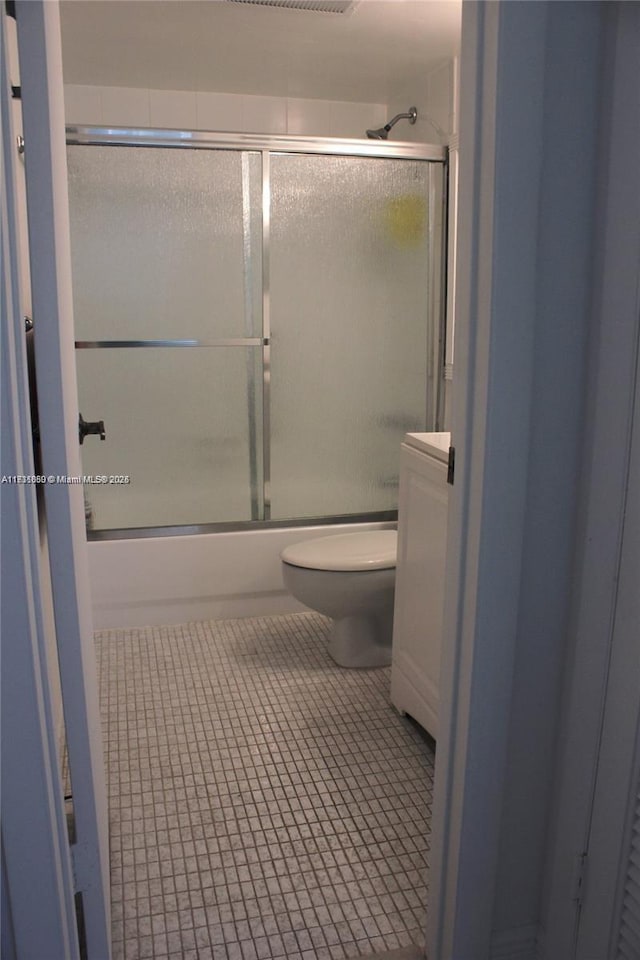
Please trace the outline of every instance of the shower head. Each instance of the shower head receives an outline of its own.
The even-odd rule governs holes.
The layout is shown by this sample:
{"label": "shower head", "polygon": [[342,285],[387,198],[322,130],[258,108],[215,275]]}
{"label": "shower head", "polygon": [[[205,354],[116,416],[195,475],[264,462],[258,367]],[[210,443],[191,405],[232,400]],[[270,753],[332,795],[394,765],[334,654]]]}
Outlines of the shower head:
{"label": "shower head", "polygon": [[384,140],[388,140],[388,135],[393,126],[401,119],[407,119],[411,125],[416,124],[417,114],[417,107],[410,107],[408,112],[398,114],[384,126],[380,128],[367,130],[366,134],[369,139]]}
{"label": "shower head", "polygon": [[369,139],[382,140],[386,140],[388,137],[388,133],[387,128],[383,127],[375,130],[369,129],[366,131],[366,135]]}

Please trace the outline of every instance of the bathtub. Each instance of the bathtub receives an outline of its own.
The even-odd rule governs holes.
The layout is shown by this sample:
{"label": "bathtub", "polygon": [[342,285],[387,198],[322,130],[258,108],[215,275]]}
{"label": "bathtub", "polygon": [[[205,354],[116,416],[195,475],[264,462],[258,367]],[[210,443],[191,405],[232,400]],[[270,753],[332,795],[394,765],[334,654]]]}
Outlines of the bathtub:
{"label": "bathtub", "polygon": [[170,624],[217,618],[235,618],[292,613],[306,609],[286,591],[281,576],[280,551],[293,542],[340,533],[396,527],[392,521],[348,524],[303,526],[159,537],[91,541],[87,543],[94,624],[94,629]]}

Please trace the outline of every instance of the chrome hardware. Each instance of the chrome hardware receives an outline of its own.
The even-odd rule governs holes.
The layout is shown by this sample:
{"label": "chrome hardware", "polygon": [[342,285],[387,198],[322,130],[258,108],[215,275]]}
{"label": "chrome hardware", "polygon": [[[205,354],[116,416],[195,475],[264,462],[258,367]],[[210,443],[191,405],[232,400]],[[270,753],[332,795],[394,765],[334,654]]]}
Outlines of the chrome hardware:
{"label": "chrome hardware", "polygon": [[67,145],[164,146],[184,148],[248,150],[267,150],[294,153],[372,157],[425,160],[446,163],[447,151],[442,145],[373,141],[369,139],[348,139],[232,133],[214,133],[197,131],[66,125]]}
{"label": "chrome hardware", "polygon": [[252,338],[230,338],[207,341],[203,340],[187,339],[139,340],[99,340],[91,341],[79,340],[75,342],[75,349],[155,348],[238,347],[263,346],[269,343],[265,338],[256,337]]}

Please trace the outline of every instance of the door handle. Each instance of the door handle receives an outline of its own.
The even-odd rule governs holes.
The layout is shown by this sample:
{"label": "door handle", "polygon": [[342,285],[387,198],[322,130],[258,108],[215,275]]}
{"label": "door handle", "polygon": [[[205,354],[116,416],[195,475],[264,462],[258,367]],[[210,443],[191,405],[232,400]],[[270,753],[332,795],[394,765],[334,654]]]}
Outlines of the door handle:
{"label": "door handle", "polygon": [[106,437],[105,429],[103,420],[92,422],[84,420],[81,413],[79,415],[79,442],[82,446],[85,437],[88,435],[99,435],[101,440],[104,441]]}

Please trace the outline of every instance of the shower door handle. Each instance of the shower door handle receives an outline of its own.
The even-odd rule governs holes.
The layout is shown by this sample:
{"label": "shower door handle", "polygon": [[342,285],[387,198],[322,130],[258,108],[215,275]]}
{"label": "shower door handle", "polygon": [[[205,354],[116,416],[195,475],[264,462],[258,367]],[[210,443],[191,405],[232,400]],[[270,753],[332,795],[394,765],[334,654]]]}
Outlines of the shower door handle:
{"label": "shower door handle", "polygon": [[101,440],[104,441],[106,437],[105,429],[103,420],[92,422],[85,421],[80,412],[79,417],[79,442],[82,446],[85,437],[88,435],[99,435]]}

